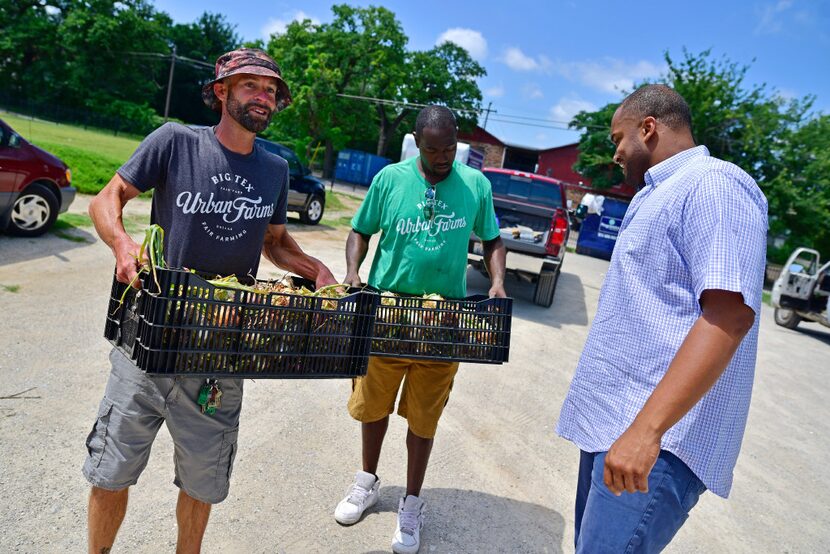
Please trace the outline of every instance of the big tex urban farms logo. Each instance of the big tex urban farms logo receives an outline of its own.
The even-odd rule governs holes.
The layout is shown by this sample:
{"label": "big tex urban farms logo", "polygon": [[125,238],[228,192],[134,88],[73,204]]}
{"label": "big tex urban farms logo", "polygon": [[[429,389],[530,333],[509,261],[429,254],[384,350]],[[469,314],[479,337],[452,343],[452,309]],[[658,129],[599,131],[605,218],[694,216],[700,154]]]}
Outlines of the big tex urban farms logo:
{"label": "big tex urban farms logo", "polygon": [[[430,219],[419,215],[414,218],[410,217],[399,219],[396,225],[396,231],[403,236],[413,235],[413,240],[419,247],[428,252],[433,252],[439,250],[446,244],[445,233],[459,229],[464,229],[468,225],[464,216],[456,218],[456,212],[445,213],[449,206],[443,201],[436,200],[434,206],[435,212]],[[424,211],[425,203],[418,203],[418,210]]]}
{"label": "big tex urban farms logo", "polygon": [[176,197],[176,205],[184,215],[200,215],[211,216],[202,220],[201,225],[208,236],[220,242],[228,242],[237,240],[248,234],[243,222],[259,219],[271,219],[275,210],[273,202],[265,204],[261,196],[248,196],[255,188],[251,182],[241,176],[228,173],[221,173],[211,177],[212,184],[216,186],[216,191],[204,196],[202,192],[183,191]]}

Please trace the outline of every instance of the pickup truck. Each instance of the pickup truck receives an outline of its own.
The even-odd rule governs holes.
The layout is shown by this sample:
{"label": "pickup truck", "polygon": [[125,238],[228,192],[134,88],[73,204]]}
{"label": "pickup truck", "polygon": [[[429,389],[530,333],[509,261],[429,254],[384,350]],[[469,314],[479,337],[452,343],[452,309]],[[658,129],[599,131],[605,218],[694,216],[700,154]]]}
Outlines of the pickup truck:
{"label": "pickup truck", "polygon": [[[548,307],[552,304],[566,249],[570,226],[566,209],[565,186],[561,181],[535,174],[511,170],[484,167],[482,171],[491,182],[494,206],[500,229],[500,234],[507,250],[507,272],[526,282],[535,284],[533,300],[535,304]],[[486,274],[480,240],[473,235],[468,250],[468,263],[481,272]]]}
{"label": "pickup truck", "polygon": [[802,247],[795,250],[790,256],[773,286],[772,295],[772,303],[775,310],[774,317],[776,324],[794,330],[802,320],[817,322],[830,328],[830,261],[821,266],[819,251]]}

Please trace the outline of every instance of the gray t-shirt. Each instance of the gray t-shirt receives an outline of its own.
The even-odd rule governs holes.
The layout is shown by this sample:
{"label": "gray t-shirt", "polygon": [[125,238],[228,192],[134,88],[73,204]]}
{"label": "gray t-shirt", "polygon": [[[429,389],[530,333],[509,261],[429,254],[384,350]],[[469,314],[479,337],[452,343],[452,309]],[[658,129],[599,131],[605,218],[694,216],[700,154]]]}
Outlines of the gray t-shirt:
{"label": "gray t-shirt", "polygon": [[168,266],[224,275],[234,274],[241,278],[256,275],[265,234],[268,224],[284,224],[286,220],[288,166],[285,160],[255,144],[251,154],[243,155],[230,151],[220,144],[210,127],[194,129],[175,123],[167,123],[146,137],[132,156],[117,172],[122,178],[142,191],[154,189],[151,220],[165,230],[165,259]]}

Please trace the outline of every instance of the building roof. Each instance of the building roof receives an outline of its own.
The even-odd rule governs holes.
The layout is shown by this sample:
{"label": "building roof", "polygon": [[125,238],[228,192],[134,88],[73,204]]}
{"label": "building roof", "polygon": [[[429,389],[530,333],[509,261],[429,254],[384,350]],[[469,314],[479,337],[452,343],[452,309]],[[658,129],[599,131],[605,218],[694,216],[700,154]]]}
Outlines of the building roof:
{"label": "building roof", "polygon": [[569,149],[578,148],[579,142],[574,142],[576,143],[571,143],[554,147],[547,148],[540,150],[540,154],[542,152],[548,152],[563,149]]}
{"label": "building roof", "polygon": [[472,132],[462,132],[458,133],[458,137],[464,140],[481,142],[501,146],[505,146],[505,143],[484,129],[477,125]]}

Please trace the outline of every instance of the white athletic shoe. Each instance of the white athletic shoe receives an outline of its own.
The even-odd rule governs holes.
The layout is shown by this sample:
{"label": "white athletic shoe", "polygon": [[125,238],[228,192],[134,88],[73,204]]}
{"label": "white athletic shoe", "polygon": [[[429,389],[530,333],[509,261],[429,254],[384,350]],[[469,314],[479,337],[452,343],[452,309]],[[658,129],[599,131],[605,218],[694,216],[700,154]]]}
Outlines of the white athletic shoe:
{"label": "white athletic shoe", "polygon": [[410,495],[400,499],[399,504],[397,523],[397,528],[392,543],[392,549],[395,554],[414,554],[418,552],[420,545],[420,531],[423,526],[425,503],[417,496]]}
{"label": "white athletic shoe", "polygon": [[350,525],[359,521],[365,511],[377,503],[379,495],[380,480],[370,473],[359,471],[356,473],[354,483],[350,486],[344,499],[340,501],[335,510],[334,515],[337,522],[344,525]]}

